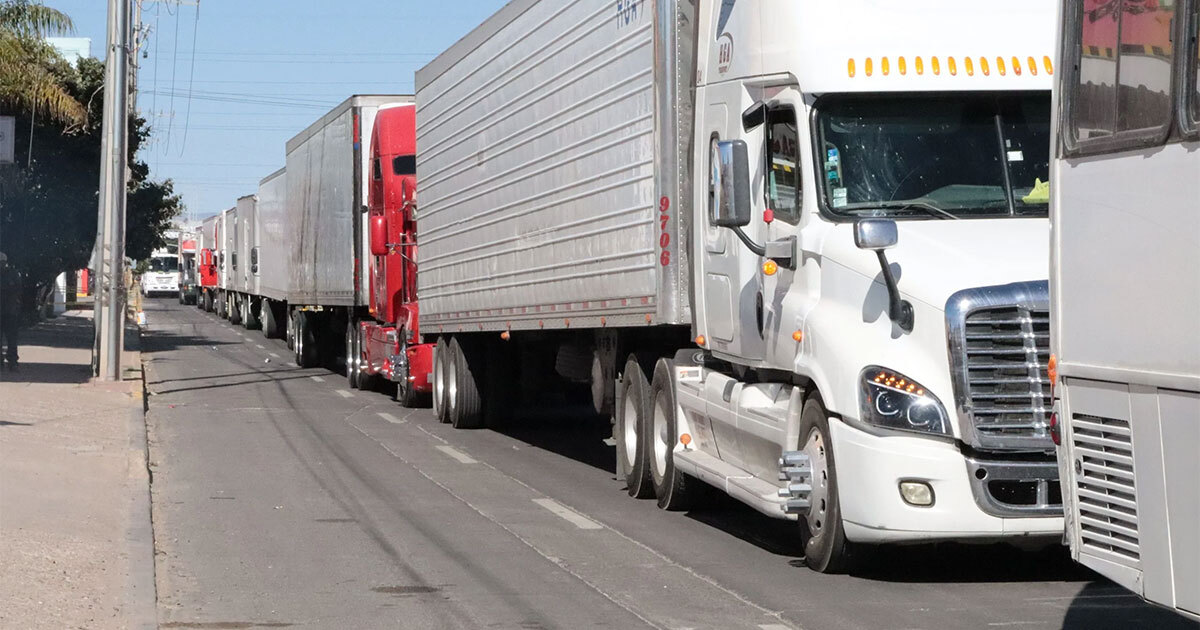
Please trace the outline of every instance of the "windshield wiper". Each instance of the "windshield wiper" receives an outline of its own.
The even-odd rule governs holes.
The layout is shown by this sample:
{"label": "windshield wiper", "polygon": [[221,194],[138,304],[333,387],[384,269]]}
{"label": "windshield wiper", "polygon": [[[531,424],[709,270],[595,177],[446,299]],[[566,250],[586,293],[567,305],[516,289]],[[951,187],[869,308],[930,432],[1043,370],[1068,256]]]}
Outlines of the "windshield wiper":
{"label": "windshield wiper", "polygon": [[910,200],[908,201],[890,201],[866,202],[843,207],[838,209],[844,211],[884,209],[902,211],[919,209],[925,211],[932,216],[944,219],[957,220],[961,218],[928,202]]}

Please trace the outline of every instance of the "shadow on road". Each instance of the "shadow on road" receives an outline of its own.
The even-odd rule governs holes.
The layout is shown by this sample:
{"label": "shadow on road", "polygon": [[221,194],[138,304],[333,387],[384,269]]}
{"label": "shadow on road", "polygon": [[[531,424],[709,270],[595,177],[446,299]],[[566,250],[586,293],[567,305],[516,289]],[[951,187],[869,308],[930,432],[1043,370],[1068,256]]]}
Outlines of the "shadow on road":
{"label": "shadow on road", "polygon": [[0,371],[0,382],[7,383],[85,384],[91,379],[92,373],[91,366],[75,364],[30,362],[22,361],[19,365],[19,371],[14,372],[6,368]]}
{"label": "shadow on road", "polygon": [[[1107,581],[1101,579],[1090,582],[1073,599],[1063,620],[1063,630],[1124,630],[1134,628],[1144,628],[1158,630],[1200,630],[1200,623],[1192,622],[1173,612],[1141,601],[1138,596]],[[1112,614],[1117,606],[1121,609],[1119,615]]]}

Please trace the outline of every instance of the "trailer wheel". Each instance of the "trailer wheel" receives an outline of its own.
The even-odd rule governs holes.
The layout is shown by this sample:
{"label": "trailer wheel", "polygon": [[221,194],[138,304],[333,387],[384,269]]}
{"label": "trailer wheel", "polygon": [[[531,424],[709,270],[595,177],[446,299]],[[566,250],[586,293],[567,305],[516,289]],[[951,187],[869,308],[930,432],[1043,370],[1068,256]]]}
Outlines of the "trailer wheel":
{"label": "trailer wheel", "polygon": [[244,327],[249,330],[258,329],[261,325],[261,317],[262,299],[257,301],[258,308],[255,308],[256,302],[254,298],[247,295],[244,299],[245,305],[242,322]]}
{"label": "trailer wheel", "polygon": [[295,340],[295,334],[297,323],[298,312],[294,311],[289,311],[287,315],[286,343],[289,350],[294,350]]}
{"label": "trailer wheel", "polygon": [[352,321],[347,324],[345,336],[345,372],[348,382],[348,386],[352,389],[358,389],[360,376],[359,371],[359,355],[357,328],[356,322]]}
{"label": "trailer wheel", "polygon": [[[422,394],[417,391],[413,382],[409,380],[409,370],[397,375],[394,399],[405,408],[416,408],[422,406],[423,398]],[[406,352],[407,348],[403,346],[399,349],[402,354]]]}
{"label": "trailer wheel", "polygon": [[654,492],[649,470],[647,442],[643,438],[647,433],[646,425],[650,418],[652,402],[650,395],[651,388],[641,365],[635,356],[631,355],[624,366],[621,396],[617,403],[614,433],[617,454],[616,461],[618,479],[624,478],[628,495],[640,499],[653,498]]}
{"label": "trailer wheel", "polygon": [[445,373],[445,365],[449,350],[445,337],[439,337],[435,345],[432,364],[433,385],[432,390],[432,399],[434,413],[439,422],[444,423],[449,422]]}
{"label": "trailer wheel", "polygon": [[236,325],[242,322],[242,315],[243,301],[238,293],[231,296],[227,294],[226,313],[230,323]]}
{"label": "trailer wheel", "polygon": [[274,338],[278,336],[279,332],[278,322],[275,315],[275,310],[267,299],[263,298],[260,302],[260,317],[262,321],[262,330],[265,338]]}
{"label": "trailer wheel", "polygon": [[673,461],[673,450],[677,442],[676,411],[677,407],[674,383],[674,360],[664,358],[659,360],[655,367],[651,388],[652,402],[652,413],[648,432],[643,434],[648,446],[651,476],[659,507],[666,510],[679,511],[689,509],[703,490],[699,481],[691,478],[676,468]]}
{"label": "trailer wheel", "polygon": [[295,349],[296,363],[299,368],[310,368],[316,365],[318,347],[314,334],[312,317],[307,313],[302,311],[297,313]]}
{"label": "trailer wheel", "polygon": [[483,372],[483,366],[476,348],[471,344],[463,344],[458,337],[451,339],[447,377],[447,387],[450,421],[455,429],[474,429],[483,427],[482,399],[480,395]]}
{"label": "trailer wheel", "polygon": [[854,545],[846,539],[840,511],[834,454],[829,437],[828,413],[818,395],[813,395],[804,403],[800,423],[800,449],[809,455],[812,463],[812,506],[808,515],[800,519],[799,525],[804,546],[806,563],[811,569],[823,573],[843,573],[852,567]]}
{"label": "trailer wheel", "polygon": [[210,313],[213,312],[213,308],[214,308],[212,295],[210,291],[205,291],[203,297],[203,310]]}

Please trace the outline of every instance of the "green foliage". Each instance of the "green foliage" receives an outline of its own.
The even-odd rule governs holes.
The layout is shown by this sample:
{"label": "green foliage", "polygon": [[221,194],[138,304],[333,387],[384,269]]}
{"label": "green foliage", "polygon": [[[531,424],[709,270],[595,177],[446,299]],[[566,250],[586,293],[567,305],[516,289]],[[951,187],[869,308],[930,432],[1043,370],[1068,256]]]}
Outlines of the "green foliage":
{"label": "green foliage", "polygon": [[21,111],[35,111],[54,120],[70,125],[80,125],[85,117],[84,107],[68,92],[62,79],[63,63],[56,51],[43,40],[47,35],[71,34],[74,28],[69,16],[32,0],[0,0],[0,106]]}
{"label": "green foliage", "polygon": [[[28,114],[17,114],[17,165],[0,168],[0,250],[7,252],[10,262],[23,272],[28,281],[44,286],[60,273],[87,267],[97,232],[104,73],[102,61],[82,58],[74,69],[64,63],[57,68],[62,85],[86,114],[83,120],[71,126],[41,117],[33,121],[32,161],[28,149],[31,119]],[[148,166],[134,157],[150,132],[145,120],[131,116],[129,128],[130,181],[126,220],[126,255],[135,260],[148,257],[151,251],[163,245],[162,233],[184,208],[170,181],[156,182],[150,179]]]}

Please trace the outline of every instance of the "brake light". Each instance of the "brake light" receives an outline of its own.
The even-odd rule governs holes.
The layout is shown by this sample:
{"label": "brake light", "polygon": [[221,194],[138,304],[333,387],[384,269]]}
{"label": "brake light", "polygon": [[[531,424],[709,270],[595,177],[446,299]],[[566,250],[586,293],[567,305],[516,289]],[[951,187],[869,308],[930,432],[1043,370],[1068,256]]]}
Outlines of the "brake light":
{"label": "brake light", "polygon": [[1049,430],[1050,436],[1054,444],[1057,446],[1061,445],[1061,433],[1057,411],[1050,414],[1049,423]]}

